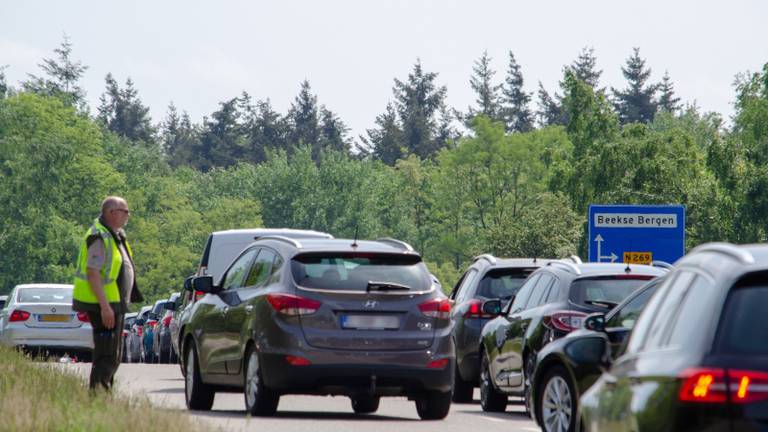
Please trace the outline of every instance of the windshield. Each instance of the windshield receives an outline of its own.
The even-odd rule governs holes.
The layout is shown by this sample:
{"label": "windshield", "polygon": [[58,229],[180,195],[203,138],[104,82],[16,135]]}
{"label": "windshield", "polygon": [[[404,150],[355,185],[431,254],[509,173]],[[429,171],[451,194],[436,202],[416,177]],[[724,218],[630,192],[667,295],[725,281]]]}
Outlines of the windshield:
{"label": "windshield", "polygon": [[71,303],[73,290],[72,288],[23,288],[19,290],[17,301],[20,303]]}
{"label": "windshield", "polygon": [[532,268],[502,268],[492,270],[487,273],[479,283],[476,296],[492,299],[497,299],[508,300],[517,293],[529,274],[536,269]]}
{"label": "windshield", "polygon": [[615,275],[590,278],[586,278],[575,280],[572,284],[570,297],[573,302],[584,305],[604,307],[610,309],[620,303],[633,292],[647,282],[655,277],[650,275]]}
{"label": "windshield", "polygon": [[432,283],[428,272],[420,257],[411,255],[403,255],[364,253],[311,253],[297,256],[291,261],[291,269],[295,282],[302,287],[346,291],[365,291],[369,289],[393,289],[385,284],[393,284],[418,291],[429,289]]}

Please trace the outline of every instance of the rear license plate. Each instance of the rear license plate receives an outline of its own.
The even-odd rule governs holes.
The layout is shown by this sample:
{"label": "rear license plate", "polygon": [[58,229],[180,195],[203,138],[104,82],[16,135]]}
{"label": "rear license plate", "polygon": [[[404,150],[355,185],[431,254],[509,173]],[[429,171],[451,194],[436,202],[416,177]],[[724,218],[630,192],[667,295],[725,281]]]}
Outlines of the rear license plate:
{"label": "rear license plate", "polygon": [[347,329],[372,329],[385,330],[398,329],[400,326],[400,321],[398,316],[392,315],[341,315],[341,327]]}
{"label": "rear license plate", "polygon": [[70,315],[52,314],[45,314],[39,316],[39,321],[44,322],[67,322],[71,320],[71,319]]}

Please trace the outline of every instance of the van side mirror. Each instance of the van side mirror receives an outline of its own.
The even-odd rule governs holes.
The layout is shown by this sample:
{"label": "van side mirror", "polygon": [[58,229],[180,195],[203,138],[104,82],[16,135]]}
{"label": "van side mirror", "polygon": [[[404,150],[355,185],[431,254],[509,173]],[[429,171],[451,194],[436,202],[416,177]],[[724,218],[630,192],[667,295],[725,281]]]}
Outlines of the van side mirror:
{"label": "van side mirror", "polygon": [[583,326],[586,329],[598,332],[605,332],[605,314],[597,312],[589,315],[585,318]]}
{"label": "van side mirror", "polygon": [[194,276],[190,276],[186,278],[183,285],[183,289],[187,291],[193,291],[192,281],[194,278]]}
{"label": "van side mirror", "polygon": [[201,276],[199,277],[195,277],[192,281],[192,285],[195,291],[199,291],[205,293],[216,294],[221,290],[213,284],[213,276]]}
{"label": "van side mirror", "polygon": [[488,300],[483,303],[481,309],[482,313],[494,316],[497,316],[501,314],[502,308],[501,299],[494,299],[492,300]]}
{"label": "van side mirror", "polygon": [[599,333],[593,333],[588,337],[578,337],[573,339],[564,349],[567,356],[577,364],[584,365],[593,365],[607,367],[610,365],[610,350],[608,338],[605,334]]}
{"label": "van side mirror", "polygon": [[168,301],[163,304],[163,308],[166,310],[175,311],[177,310],[177,305],[175,301]]}

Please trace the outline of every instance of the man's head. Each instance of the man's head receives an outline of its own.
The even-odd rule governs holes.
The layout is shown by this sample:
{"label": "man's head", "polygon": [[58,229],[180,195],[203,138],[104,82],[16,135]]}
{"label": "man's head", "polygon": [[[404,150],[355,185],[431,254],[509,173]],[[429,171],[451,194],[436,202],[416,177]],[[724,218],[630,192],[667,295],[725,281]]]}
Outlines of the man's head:
{"label": "man's head", "polygon": [[116,196],[108,196],[102,201],[101,208],[101,216],[108,226],[115,231],[123,228],[127,223],[130,213],[126,200],[124,198]]}

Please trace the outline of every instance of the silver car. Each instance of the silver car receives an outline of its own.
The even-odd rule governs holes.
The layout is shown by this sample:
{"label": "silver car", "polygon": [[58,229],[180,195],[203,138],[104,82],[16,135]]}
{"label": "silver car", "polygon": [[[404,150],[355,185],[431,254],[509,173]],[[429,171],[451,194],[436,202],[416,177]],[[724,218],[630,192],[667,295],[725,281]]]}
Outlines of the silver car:
{"label": "silver car", "polygon": [[11,347],[15,347],[34,354],[66,353],[80,358],[89,356],[93,346],[92,328],[86,313],[72,311],[72,302],[73,286],[58,284],[25,284],[15,286],[8,298],[6,306],[0,313],[0,344]]}

